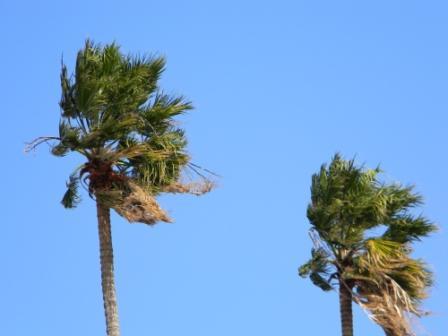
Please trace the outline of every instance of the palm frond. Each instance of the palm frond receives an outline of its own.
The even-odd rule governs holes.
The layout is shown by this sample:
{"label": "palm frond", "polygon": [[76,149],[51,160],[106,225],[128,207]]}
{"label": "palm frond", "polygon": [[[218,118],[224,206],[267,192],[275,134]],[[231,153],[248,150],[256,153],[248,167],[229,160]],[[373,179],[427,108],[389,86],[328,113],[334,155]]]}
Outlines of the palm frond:
{"label": "palm frond", "polygon": [[332,273],[332,264],[326,251],[322,248],[312,248],[312,256],[310,260],[299,268],[298,272],[301,277],[309,277],[313,284],[325,291],[333,290],[330,280]]}
{"label": "palm frond", "polygon": [[421,240],[422,237],[425,237],[434,232],[437,231],[437,226],[426,218],[422,216],[414,216],[410,214],[405,214],[401,215],[397,215],[391,218],[386,224],[389,227],[383,235],[384,238],[396,241],[403,243],[408,243]]}
{"label": "palm frond", "polygon": [[180,182],[176,182],[170,185],[161,188],[161,192],[172,193],[181,193],[192,194],[198,196],[202,195],[209,192],[213,189],[215,185],[213,181],[207,180],[203,180],[198,182],[190,182],[184,183]]}
{"label": "palm frond", "polygon": [[412,330],[409,320],[409,313],[420,317],[423,313],[419,307],[420,302],[426,295],[426,291],[432,282],[431,274],[424,263],[409,256],[411,252],[410,247],[398,242],[381,239],[370,239],[365,242],[365,253],[356,259],[357,270],[358,274],[351,278],[355,280],[356,286],[355,301],[367,312],[369,316],[385,330],[394,335],[412,335]]}
{"label": "palm frond", "polygon": [[80,202],[80,198],[78,193],[79,179],[79,178],[76,171],[75,173],[70,176],[68,181],[66,185],[67,186],[67,190],[64,195],[61,201],[62,205],[66,208],[75,208],[78,204]]}

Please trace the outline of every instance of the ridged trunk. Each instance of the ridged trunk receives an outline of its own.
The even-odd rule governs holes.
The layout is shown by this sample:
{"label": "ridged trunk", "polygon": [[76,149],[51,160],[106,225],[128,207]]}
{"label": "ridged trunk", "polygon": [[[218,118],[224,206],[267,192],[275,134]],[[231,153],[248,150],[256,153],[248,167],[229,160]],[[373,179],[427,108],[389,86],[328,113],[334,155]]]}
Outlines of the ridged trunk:
{"label": "ridged trunk", "polygon": [[101,281],[106,322],[107,334],[109,336],[120,336],[119,320],[114,277],[113,254],[110,217],[110,209],[106,206],[102,205],[97,199],[97,211],[100,249]]}
{"label": "ridged trunk", "polygon": [[353,325],[352,302],[352,294],[351,290],[346,283],[340,283],[339,288],[340,313],[341,317],[342,336],[354,336],[353,329]]}

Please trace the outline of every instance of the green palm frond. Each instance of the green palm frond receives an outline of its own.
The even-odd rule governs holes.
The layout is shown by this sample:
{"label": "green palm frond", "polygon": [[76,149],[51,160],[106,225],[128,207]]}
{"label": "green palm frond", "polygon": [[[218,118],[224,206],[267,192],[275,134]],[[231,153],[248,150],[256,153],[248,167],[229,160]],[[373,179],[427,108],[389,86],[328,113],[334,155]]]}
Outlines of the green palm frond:
{"label": "green palm frond", "polygon": [[405,243],[409,243],[413,241],[419,241],[422,237],[426,237],[431,233],[437,231],[437,226],[426,218],[422,216],[414,216],[410,214],[406,213],[401,215],[392,217],[387,223],[388,229],[383,235],[384,238]]}
{"label": "green palm frond", "polygon": [[409,243],[414,241],[418,241],[422,238],[437,230],[437,226],[422,215],[416,216],[412,213],[412,209],[424,203],[422,196],[414,192],[412,186],[408,186],[404,187],[398,184],[394,184],[389,186],[383,186],[388,199],[387,204],[387,219],[383,222],[388,228],[383,237],[390,240],[398,241],[402,243]]}
{"label": "green palm frond", "polygon": [[299,268],[298,272],[301,277],[310,277],[310,280],[318,287],[325,291],[333,290],[330,280],[332,273],[332,265],[327,252],[322,248],[312,248],[312,256],[310,260]]}
{"label": "green palm frond", "polygon": [[191,103],[187,101],[182,97],[172,97],[162,93],[158,93],[142,109],[142,115],[143,123],[140,132],[148,136],[155,134],[159,134],[172,128],[173,126],[173,117],[180,115],[193,108]]}
{"label": "green palm frond", "polygon": [[309,277],[313,284],[318,287],[324,291],[328,291],[333,290],[333,286],[330,284],[331,283],[319,274],[321,273],[313,272],[312,272]]}
{"label": "green palm frond", "polygon": [[75,208],[78,204],[80,202],[80,198],[78,192],[79,182],[79,178],[77,174],[77,172],[76,172],[70,176],[68,181],[66,185],[67,186],[67,190],[64,195],[61,201],[62,205],[66,208]]}
{"label": "green palm frond", "polygon": [[365,253],[358,258],[358,265],[361,269],[366,268],[374,270],[370,273],[376,273],[383,270],[396,267],[393,263],[397,261],[399,262],[403,255],[407,253],[406,247],[402,244],[398,242],[392,241],[375,238],[373,239],[367,239],[364,243]]}

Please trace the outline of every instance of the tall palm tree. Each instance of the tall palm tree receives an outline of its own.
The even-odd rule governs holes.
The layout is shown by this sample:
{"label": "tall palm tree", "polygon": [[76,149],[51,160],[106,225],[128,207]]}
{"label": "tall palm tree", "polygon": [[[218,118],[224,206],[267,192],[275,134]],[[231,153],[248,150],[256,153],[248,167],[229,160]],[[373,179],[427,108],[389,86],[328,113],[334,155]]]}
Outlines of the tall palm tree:
{"label": "tall palm tree", "polygon": [[405,316],[408,312],[419,315],[418,303],[425,297],[425,290],[431,283],[431,275],[423,262],[410,257],[410,244],[434,231],[436,227],[424,217],[411,215],[410,209],[421,204],[422,198],[410,188],[395,184],[386,185],[378,181],[379,169],[368,169],[356,166],[354,160],[346,161],[337,153],[328,167],[324,164],[318,173],[312,176],[311,201],[307,210],[307,216],[311,224],[310,235],[314,243],[311,260],[300,267],[299,274],[303,277],[309,277],[315,285],[326,291],[338,288],[342,331],[342,336],[353,336],[352,302],[355,301],[368,311],[371,317],[375,321],[390,335],[408,335],[404,333],[394,334],[400,328],[410,334],[410,329]]}
{"label": "tall palm tree", "polygon": [[[52,153],[57,156],[64,156],[70,152],[77,152],[85,158],[85,162],[72,173],[67,184],[68,189],[62,200],[63,207],[74,208],[80,200],[78,193],[79,185],[85,186],[89,194],[96,202],[98,222],[102,287],[107,331],[108,336],[120,335],[117,302],[114,281],[113,258],[110,217],[110,208],[114,209],[122,216],[132,222],[139,222],[151,225],[159,221],[169,222],[170,218],[160,207],[154,197],[162,192],[201,194],[210,190],[211,184],[198,165],[193,164],[185,150],[187,143],[182,129],[178,127],[173,118],[191,109],[192,105],[181,97],[173,97],[162,92],[157,85],[166,61],[160,57],[137,57],[123,55],[116,44],[100,46],[87,39],[84,47],[77,55],[75,73],[69,77],[66,66],[62,64],[61,77],[62,96],[60,103],[62,117],[59,126],[59,137],[40,137],[29,144],[28,151],[43,143],[52,145]],[[203,177],[202,182],[186,183],[183,172],[189,169]]]}

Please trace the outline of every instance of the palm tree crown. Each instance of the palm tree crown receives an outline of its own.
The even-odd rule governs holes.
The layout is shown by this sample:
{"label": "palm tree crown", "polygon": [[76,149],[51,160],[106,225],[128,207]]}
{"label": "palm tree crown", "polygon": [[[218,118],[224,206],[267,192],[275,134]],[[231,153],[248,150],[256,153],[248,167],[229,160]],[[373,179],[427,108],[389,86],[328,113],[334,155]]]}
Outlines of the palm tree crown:
{"label": "palm tree crown", "polygon": [[[192,105],[182,97],[173,97],[162,92],[157,84],[166,63],[162,57],[136,57],[123,55],[115,43],[103,47],[87,40],[84,49],[79,51],[76,61],[75,74],[69,77],[66,65],[62,65],[61,78],[62,95],[60,105],[62,112],[58,137],[42,137],[30,144],[29,148],[35,148],[39,143],[56,140],[51,152],[57,156],[64,156],[69,152],[78,152],[88,160],[73,172],[67,184],[68,188],[61,202],[67,209],[76,206],[80,199],[77,191],[80,182],[86,182],[90,195],[100,199],[115,209],[121,215],[130,220],[153,224],[158,220],[169,221],[168,217],[158,206],[152,197],[161,192],[187,192],[198,194],[211,190],[211,182],[200,172],[200,168],[191,162],[186,150],[187,142],[183,130],[176,125],[173,118],[191,109]],[[203,178],[201,183],[186,183],[180,178],[186,167]],[[142,211],[138,214],[136,204],[140,207],[147,205],[152,212]]]}
{"label": "palm tree crown", "polygon": [[[300,267],[299,274],[303,277],[309,276],[312,282],[323,290],[327,291],[339,286],[341,302],[341,315],[344,335],[353,335],[351,316],[351,300],[355,301],[368,311],[371,317],[391,336],[398,330],[407,330],[401,336],[411,333],[405,314],[410,313],[419,314],[418,304],[425,296],[425,290],[431,283],[431,274],[423,262],[410,257],[411,249],[410,244],[434,231],[436,226],[422,216],[413,216],[411,209],[421,204],[422,198],[409,187],[404,187],[398,184],[385,184],[378,181],[379,169],[366,169],[355,165],[354,160],[346,161],[337,153],[329,166],[323,165],[318,173],[312,176],[311,201],[307,210],[307,216],[312,226],[310,234],[314,244],[311,260]],[[384,232],[375,235],[382,227]]]}

